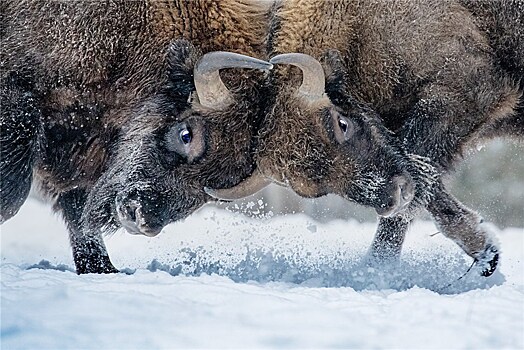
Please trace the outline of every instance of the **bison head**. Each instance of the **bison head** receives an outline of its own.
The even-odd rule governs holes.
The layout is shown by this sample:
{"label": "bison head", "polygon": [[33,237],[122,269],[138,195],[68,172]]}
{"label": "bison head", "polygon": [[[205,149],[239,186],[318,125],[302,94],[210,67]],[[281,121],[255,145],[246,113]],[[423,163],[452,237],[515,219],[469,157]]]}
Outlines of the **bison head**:
{"label": "bison head", "polygon": [[[267,179],[289,186],[300,195],[307,197],[317,197],[331,192],[360,204],[374,207],[378,214],[385,217],[394,215],[409,207],[411,203],[427,202],[429,194],[425,189],[435,181],[436,175],[435,169],[418,156],[406,154],[396,136],[383,125],[379,115],[371,108],[355,99],[347,90],[344,67],[337,52],[329,52],[325,58],[326,75],[322,65],[313,57],[303,54],[284,54],[273,57],[270,62],[274,64],[286,64],[274,69],[271,79],[274,95],[267,111],[266,121],[259,135],[258,162],[258,171],[246,183],[268,183]],[[219,190],[209,192],[219,198],[236,198],[240,195],[250,194],[248,190]],[[298,82],[302,72],[302,83]],[[239,188],[251,187],[243,184]]]}
{"label": "bison head", "polygon": [[[254,69],[270,69],[272,65],[264,61],[238,54],[223,52],[212,52],[204,55],[187,41],[176,41],[169,49],[166,66],[169,73],[164,86],[160,92],[130,107],[106,170],[91,192],[82,217],[84,227],[89,233],[98,230],[111,231],[123,226],[128,232],[153,236],[157,234],[170,222],[184,218],[211,199],[204,191],[204,187],[225,188],[235,186],[252,173],[254,166],[254,138],[260,122],[258,83],[263,77],[263,73]],[[233,69],[220,72],[224,67]]]}

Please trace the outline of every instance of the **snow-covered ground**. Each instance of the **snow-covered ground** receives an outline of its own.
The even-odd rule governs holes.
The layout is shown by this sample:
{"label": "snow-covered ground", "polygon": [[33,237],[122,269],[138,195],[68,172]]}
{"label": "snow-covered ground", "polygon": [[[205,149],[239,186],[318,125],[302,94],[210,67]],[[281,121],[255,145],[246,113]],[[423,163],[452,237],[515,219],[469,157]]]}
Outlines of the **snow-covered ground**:
{"label": "snow-covered ground", "polygon": [[496,233],[503,249],[500,271],[488,279],[477,276],[474,270],[458,281],[472,262],[452,243],[439,234],[432,223],[418,222],[410,229],[399,266],[382,269],[370,268],[363,262],[375,228],[375,224],[361,224],[352,220],[320,224],[303,215],[255,219],[207,206],[185,221],[169,226],[156,238],[133,236],[120,232],[106,239],[109,253],[115,265],[128,274],[77,276],[74,272],[66,230],[61,220],[52,214],[50,208],[30,199],[18,215],[1,227],[1,349],[61,349],[244,348],[403,348],[524,349],[524,229],[515,228]]}

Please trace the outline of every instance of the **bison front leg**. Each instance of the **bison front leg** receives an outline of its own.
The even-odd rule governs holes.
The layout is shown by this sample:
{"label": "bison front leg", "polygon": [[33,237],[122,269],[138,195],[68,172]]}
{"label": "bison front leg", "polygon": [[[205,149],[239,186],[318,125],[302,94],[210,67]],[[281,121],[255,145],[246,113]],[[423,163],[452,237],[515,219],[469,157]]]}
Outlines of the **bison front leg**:
{"label": "bison front leg", "polygon": [[103,239],[100,232],[87,232],[81,228],[81,217],[87,198],[86,190],[76,189],[61,194],[58,199],[56,205],[61,212],[68,226],[70,235],[70,241],[77,274],[96,273],[115,273],[119,271],[111,264]]}
{"label": "bison front leg", "polygon": [[402,247],[408,227],[411,221],[411,216],[398,215],[394,217],[384,218],[380,218],[377,230],[368,255],[373,261],[382,264],[397,261],[400,256]]}
{"label": "bison front leg", "polygon": [[494,239],[486,228],[482,223],[482,220],[478,214],[461,203],[445,190],[442,185],[435,193],[434,198],[428,205],[428,210],[432,215],[441,233],[455,242],[470,256],[475,260],[476,264],[480,267],[482,275],[486,277],[492,275],[497,266],[499,258],[499,250],[494,241]]}
{"label": "bison front leg", "polygon": [[27,198],[31,187],[33,172],[33,167],[36,160],[36,155],[38,147],[39,128],[41,115],[34,95],[19,88],[13,81],[1,81],[0,116],[0,223],[2,223],[15,215]]}
{"label": "bison front leg", "polygon": [[[451,171],[456,160],[476,141],[486,135],[487,129],[501,121],[507,123],[505,132],[519,134],[518,127],[522,125],[519,112],[514,117],[519,95],[514,86],[506,84],[495,72],[475,66],[474,72],[468,72],[468,76],[458,76],[454,80],[459,84],[434,84],[425,88],[426,96],[415,105],[400,133],[403,144],[407,152],[416,154],[429,158],[443,175]],[[454,241],[482,267],[482,275],[489,276],[495,271],[499,257],[498,249],[486,228],[482,225],[479,215],[461,203],[448,193],[441,182],[433,191],[433,199],[429,201],[427,208],[434,218],[442,233]],[[498,133],[491,136],[503,136]],[[484,84],[476,84],[480,80]]]}

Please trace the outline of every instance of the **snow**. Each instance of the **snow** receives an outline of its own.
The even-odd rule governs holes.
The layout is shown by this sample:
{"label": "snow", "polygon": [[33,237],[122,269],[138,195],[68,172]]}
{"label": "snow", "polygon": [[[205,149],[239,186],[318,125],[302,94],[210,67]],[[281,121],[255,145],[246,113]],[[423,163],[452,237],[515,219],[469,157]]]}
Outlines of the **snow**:
{"label": "snow", "polygon": [[368,266],[364,261],[376,224],[341,220],[319,223],[302,214],[255,219],[213,207],[205,207],[186,220],[169,226],[156,238],[140,237],[121,232],[106,238],[109,254],[115,266],[127,272],[113,275],[75,275],[65,225],[47,206],[31,199],[24,206],[19,214],[1,227],[1,349],[71,349],[232,348],[333,348],[524,349],[524,233],[522,228],[510,228],[496,232],[502,248],[501,266],[496,274],[487,279],[476,275],[474,269],[458,282],[472,261],[437,231],[432,223],[419,221],[409,231],[399,265],[381,268]]}

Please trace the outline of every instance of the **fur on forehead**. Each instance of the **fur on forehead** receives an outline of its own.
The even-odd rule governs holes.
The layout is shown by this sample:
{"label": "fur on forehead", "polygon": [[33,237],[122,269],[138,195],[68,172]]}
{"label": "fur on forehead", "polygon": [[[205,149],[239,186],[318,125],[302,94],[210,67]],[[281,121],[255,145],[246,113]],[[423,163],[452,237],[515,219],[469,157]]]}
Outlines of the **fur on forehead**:
{"label": "fur on forehead", "polygon": [[190,96],[195,90],[193,69],[198,61],[203,55],[202,51],[194,46],[188,40],[182,39],[173,41],[169,46],[167,54],[167,73],[168,79],[167,84],[163,92],[174,104],[177,108],[176,112],[180,113],[184,109],[190,107]]}

